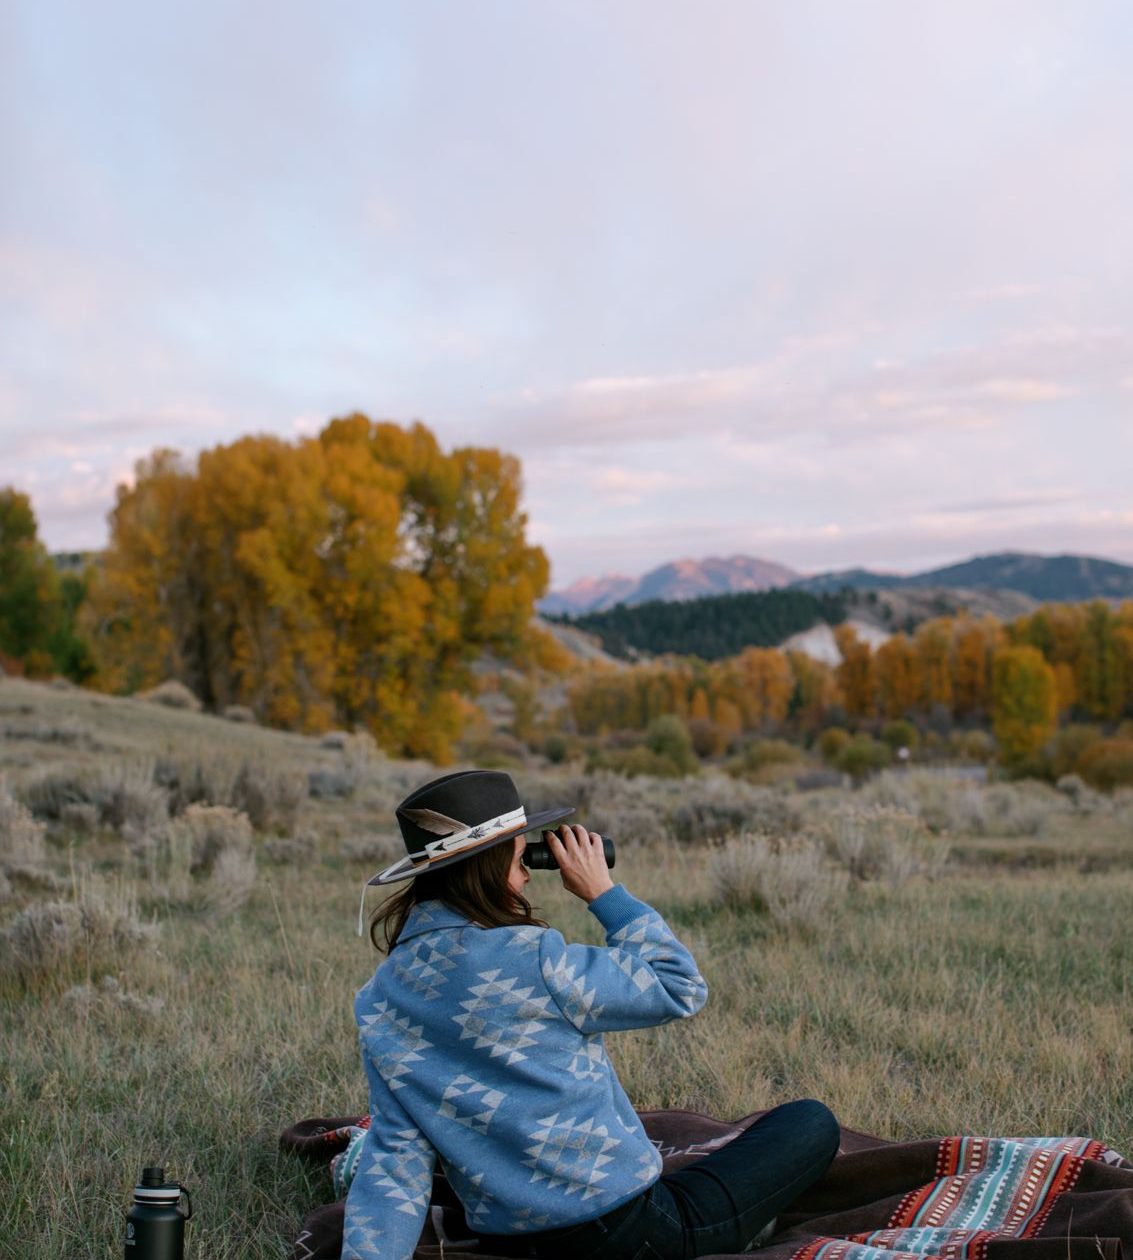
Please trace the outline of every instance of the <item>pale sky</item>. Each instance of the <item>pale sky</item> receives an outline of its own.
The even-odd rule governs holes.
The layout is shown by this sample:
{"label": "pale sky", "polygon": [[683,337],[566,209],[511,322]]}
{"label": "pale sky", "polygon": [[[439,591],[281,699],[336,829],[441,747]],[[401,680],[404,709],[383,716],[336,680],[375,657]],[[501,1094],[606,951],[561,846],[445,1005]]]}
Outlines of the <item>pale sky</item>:
{"label": "pale sky", "polygon": [[994,550],[1077,551],[1133,562],[1133,10],[1127,0],[568,0],[328,3],[0,1],[0,482],[28,491],[51,549],[101,547],[115,485],[156,445],[191,453],[254,431],[299,436],[348,411],[430,426],[444,445],[500,445],[523,461],[530,537],[550,553],[553,585],[614,571],[634,575],[672,558],[752,553],[807,571],[860,565],[907,571]]}

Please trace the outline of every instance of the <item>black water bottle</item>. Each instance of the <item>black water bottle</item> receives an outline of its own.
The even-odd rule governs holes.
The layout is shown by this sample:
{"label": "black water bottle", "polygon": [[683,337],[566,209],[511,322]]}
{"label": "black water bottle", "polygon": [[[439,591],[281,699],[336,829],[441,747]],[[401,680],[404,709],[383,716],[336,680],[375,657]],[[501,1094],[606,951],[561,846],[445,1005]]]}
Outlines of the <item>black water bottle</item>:
{"label": "black water bottle", "polygon": [[[134,1200],[126,1218],[125,1260],[183,1260],[185,1223],[192,1215],[191,1199],[187,1190],[177,1182],[165,1183],[165,1171],[163,1166],[148,1166],[143,1169],[141,1179],[134,1191]],[[182,1211],[179,1199],[185,1196],[186,1206]]]}

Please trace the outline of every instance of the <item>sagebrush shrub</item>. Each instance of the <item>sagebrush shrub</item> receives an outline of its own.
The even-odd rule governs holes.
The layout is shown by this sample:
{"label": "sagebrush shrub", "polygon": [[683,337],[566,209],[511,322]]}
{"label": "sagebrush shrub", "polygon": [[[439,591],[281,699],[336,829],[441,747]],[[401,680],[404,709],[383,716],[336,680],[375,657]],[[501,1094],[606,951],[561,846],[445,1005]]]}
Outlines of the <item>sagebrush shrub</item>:
{"label": "sagebrush shrub", "polygon": [[10,873],[13,869],[40,866],[47,856],[44,841],[45,828],[26,807],[13,797],[5,786],[0,783],[0,870]]}
{"label": "sagebrush shrub", "polygon": [[61,1001],[72,1007],[85,1012],[95,1009],[112,1009],[116,1007],[144,1017],[155,1017],[161,1014],[166,1003],[160,996],[135,994],[124,988],[115,976],[104,975],[96,985],[86,984],[75,985],[61,995]]}
{"label": "sagebrush shrub", "polygon": [[1110,807],[1113,815],[1123,823],[1133,829],[1133,788],[1117,788],[1110,799]]}
{"label": "sagebrush shrub", "polygon": [[283,769],[277,769],[260,762],[245,761],[241,767],[234,784],[231,798],[227,803],[246,814],[254,828],[259,831],[289,831],[294,827],[307,795],[307,785],[299,774]]}
{"label": "sagebrush shrub", "polygon": [[344,765],[332,767],[318,767],[308,773],[307,780],[307,792],[313,799],[346,799],[352,796],[357,786],[358,780],[357,775],[352,768]]}
{"label": "sagebrush shrub", "polygon": [[306,841],[296,838],[272,838],[264,841],[259,847],[259,856],[265,860],[278,865],[297,865],[311,860],[314,849],[314,838]]}
{"label": "sagebrush shrub", "polygon": [[134,887],[123,882],[107,882],[89,876],[75,886],[72,899],[33,904],[25,909],[0,935],[0,972],[30,985],[47,980],[59,984],[78,977],[124,967],[135,950],[154,939],[158,927],[140,919]]}
{"label": "sagebrush shrub", "polygon": [[1083,813],[1092,813],[1105,809],[1106,799],[1103,794],[1088,786],[1078,774],[1063,774],[1055,784],[1056,790],[1073,803],[1076,811]]}
{"label": "sagebrush shrub", "polygon": [[229,804],[241,763],[234,758],[216,753],[203,752],[196,756],[170,756],[159,758],[155,767],[155,778],[170,794],[170,813],[180,815],[191,805],[200,803]]}
{"label": "sagebrush shrub", "polygon": [[176,680],[170,679],[146,691],[137,694],[140,699],[175,709],[197,712],[202,708],[201,702],[188,686]]}
{"label": "sagebrush shrub", "polygon": [[885,772],[861,789],[861,799],[874,804],[902,809],[921,818],[931,830],[955,835],[1021,837],[1041,834],[1053,816],[1070,808],[1065,798],[1041,784],[1025,782],[987,785],[967,779],[958,780],[926,771]]}
{"label": "sagebrush shrub", "polygon": [[604,770],[591,775],[567,773],[525,779],[521,785],[521,793],[530,813],[552,808],[574,806],[575,814],[566,821],[581,823],[604,835],[609,833],[617,842],[634,843],[656,838],[666,828],[659,788],[642,778],[627,778]]}
{"label": "sagebrush shrub", "polygon": [[151,760],[122,760],[105,767],[93,784],[93,802],[99,810],[100,822],[120,832],[132,836],[145,833],[159,825],[168,817],[169,803],[167,792],[154,781],[155,763]]}
{"label": "sagebrush shrub", "polygon": [[307,794],[307,785],[302,775],[288,770],[274,768],[260,761],[235,759],[223,755],[206,753],[195,757],[161,759],[156,766],[155,778],[169,790],[172,814],[179,815],[195,804],[222,805],[243,812],[258,831],[287,831],[294,827]]}
{"label": "sagebrush shrub", "polygon": [[88,728],[82,723],[74,719],[65,719],[58,724],[39,722],[29,724],[9,723],[0,728],[0,734],[10,739],[17,739],[72,747],[79,745],[93,745],[94,741]]}
{"label": "sagebrush shrub", "polygon": [[349,861],[367,861],[379,867],[389,864],[406,853],[401,836],[386,832],[377,832],[352,835],[342,838],[338,843],[338,854]]}
{"label": "sagebrush shrub", "polygon": [[[150,759],[126,759],[108,763],[90,771],[85,769],[53,771],[29,782],[20,789],[23,801],[37,818],[66,823],[74,829],[102,824],[131,835],[139,834],[161,823],[168,816],[169,802],[165,789],[155,782],[155,763]],[[79,814],[76,807],[85,807]]]}
{"label": "sagebrush shrub", "polygon": [[66,807],[73,805],[94,804],[94,794],[91,774],[76,770],[59,770],[43,774],[22,785],[19,790],[23,802],[36,818],[54,821],[61,818]]}
{"label": "sagebrush shrub", "polygon": [[808,840],[787,842],[756,833],[746,833],[728,841],[714,852],[708,865],[717,903],[730,908],[768,914],[780,928],[810,930],[824,922],[845,888],[846,875],[830,866],[820,845]]}
{"label": "sagebrush shrub", "polygon": [[828,856],[846,871],[851,878],[861,881],[878,879],[896,887],[915,875],[936,876],[949,858],[947,846],[932,836],[927,826],[916,814],[891,806],[872,805],[864,807],[843,807],[827,813],[812,824],[812,832],[823,845]]}
{"label": "sagebrush shrub", "polygon": [[251,824],[245,815],[229,807],[195,804],[156,833],[147,837],[137,848],[151,895],[171,904],[209,912],[219,916],[230,914],[247,900],[255,885],[256,865]]}
{"label": "sagebrush shrub", "polygon": [[98,828],[100,821],[100,813],[96,805],[86,803],[64,805],[60,813],[60,822],[65,829],[80,835],[87,835],[93,833]]}
{"label": "sagebrush shrub", "polygon": [[1068,802],[1053,789],[1038,783],[993,784],[983,790],[986,834],[1007,837],[1032,837],[1042,835],[1053,816],[1068,810]]}
{"label": "sagebrush shrub", "polygon": [[740,832],[748,821],[748,811],[743,804],[701,798],[693,798],[675,808],[670,815],[670,824],[674,837],[682,843],[692,843],[725,837]]}

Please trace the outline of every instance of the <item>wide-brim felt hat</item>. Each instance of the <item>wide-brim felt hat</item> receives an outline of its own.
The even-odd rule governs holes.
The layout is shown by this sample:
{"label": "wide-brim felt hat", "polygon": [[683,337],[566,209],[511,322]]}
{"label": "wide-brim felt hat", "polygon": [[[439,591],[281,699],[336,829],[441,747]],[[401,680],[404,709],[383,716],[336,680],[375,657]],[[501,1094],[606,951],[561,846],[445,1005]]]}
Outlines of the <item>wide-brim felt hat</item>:
{"label": "wide-brim felt hat", "polygon": [[564,806],[528,813],[510,776],[502,771],[468,770],[455,772],[433,780],[416,789],[396,807],[396,815],[406,847],[406,855],[367,881],[367,886],[388,884],[440,869],[527,832],[553,826],[575,812],[575,806]]}

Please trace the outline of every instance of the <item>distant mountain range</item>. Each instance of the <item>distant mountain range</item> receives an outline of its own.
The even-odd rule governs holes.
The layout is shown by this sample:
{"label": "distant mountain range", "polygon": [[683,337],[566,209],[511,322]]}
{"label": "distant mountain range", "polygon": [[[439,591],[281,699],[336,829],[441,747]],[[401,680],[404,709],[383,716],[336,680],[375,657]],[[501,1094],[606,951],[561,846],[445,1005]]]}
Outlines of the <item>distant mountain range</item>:
{"label": "distant mountain range", "polygon": [[1016,591],[1041,602],[1133,598],[1133,567],[1104,559],[1072,555],[1048,556],[1011,552],[976,557],[957,564],[910,575],[887,574],[858,568],[804,577],[781,564],[746,556],[675,561],[652,570],[639,579],[617,576],[581,580],[560,591],[552,591],[538,604],[541,613],[578,615],[608,609],[620,603],[630,606],[653,600],[682,601],[710,595],[791,587],[817,594],[836,592],[844,588],[885,590],[927,588]]}
{"label": "distant mountain range", "polygon": [[1021,592],[1041,602],[1086,600],[1096,598],[1124,599],[1133,598],[1133,567],[1104,559],[1073,555],[1045,556],[1026,553],[1008,552],[976,557],[964,562],[907,576],[886,574],[857,569],[822,574],[795,582],[796,587],[816,593],[834,591],[847,587],[859,589],[943,588],[974,590],[989,589]]}
{"label": "distant mountain range", "polygon": [[580,579],[563,590],[550,592],[538,605],[540,612],[555,615],[603,611],[621,604],[632,606],[653,600],[678,601],[728,593],[764,591],[790,585],[802,577],[798,572],[776,563],[748,556],[737,555],[726,558],[712,557],[702,560],[682,559],[659,566],[638,579],[614,575],[593,579]]}

